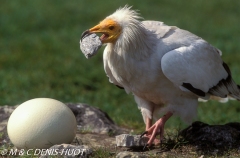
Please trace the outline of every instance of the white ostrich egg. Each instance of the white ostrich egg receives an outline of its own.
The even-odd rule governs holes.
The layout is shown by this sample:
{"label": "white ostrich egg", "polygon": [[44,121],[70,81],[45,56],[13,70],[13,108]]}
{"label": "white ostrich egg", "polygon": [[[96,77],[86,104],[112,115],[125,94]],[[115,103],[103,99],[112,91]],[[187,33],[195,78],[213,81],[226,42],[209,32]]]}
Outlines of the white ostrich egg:
{"label": "white ostrich egg", "polygon": [[71,143],[75,137],[77,128],[76,119],[74,115],[70,109],[66,105],[59,101],[53,99],[47,98],[37,98],[25,102],[20,105],[14,110],[9,119],[7,127],[8,134],[11,141],[17,149],[46,149],[56,144]]}

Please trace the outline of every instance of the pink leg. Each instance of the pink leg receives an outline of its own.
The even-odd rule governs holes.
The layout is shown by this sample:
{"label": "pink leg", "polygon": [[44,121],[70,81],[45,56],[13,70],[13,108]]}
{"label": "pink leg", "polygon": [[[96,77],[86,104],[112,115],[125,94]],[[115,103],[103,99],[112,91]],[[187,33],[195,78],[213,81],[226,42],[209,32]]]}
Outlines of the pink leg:
{"label": "pink leg", "polygon": [[144,133],[148,135],[151,135],[149,140],[147,144],[147,145],[151,146],[151,145],[154,141],[156,137],[157,134],[160,134],[160,140],[162,140],[163,139],[164,129],[165,122],[174,114],[170,112],[169,112],[157,121],[156,122],[154,125],[147,129]]}
{"label": "pink leg", "polygon": [[[147,131],[152,125],[152,119],[151,119],[147,117],[146,120],[146,127],[145,131]],[[153,139],[155,140],[153,141],[155,145],[156,145],[160,144],[160,140],[156,139]],[[149,136],[148,133],[146,133],[146,138],[147,136],[150,140],[151,137],[151,133]]]}
{"label": "pink leg", "polygon": [[147,117],[146,120],[146,130],[145,128],[146,132],[152,125],[152,119],[151,119]]}

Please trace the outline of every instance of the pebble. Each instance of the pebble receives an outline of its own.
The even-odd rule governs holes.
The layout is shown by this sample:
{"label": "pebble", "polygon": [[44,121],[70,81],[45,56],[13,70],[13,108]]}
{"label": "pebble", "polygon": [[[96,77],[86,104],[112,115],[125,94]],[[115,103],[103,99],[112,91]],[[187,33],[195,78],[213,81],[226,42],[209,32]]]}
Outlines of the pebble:
{"label": "pebble", "polygon": [[149,139],[148,137],[144,137],[140,138],[140,135],[123,134],[122,134],[117,136],[116,137],[116,142],[117,146],[126,147],[138,147],[145,146],[147,143]]}
{"label": "pebble", "polygon": [[80,40],[80,48],[82,52],[85,56],[88,59],[93,56],[97,54],[98,50],[101,48],[102,44],[101,40],[100,40],[99,36],[96,35],[98,34],[93,33],[92,34],[88,34],[84,36],[82,40]]}

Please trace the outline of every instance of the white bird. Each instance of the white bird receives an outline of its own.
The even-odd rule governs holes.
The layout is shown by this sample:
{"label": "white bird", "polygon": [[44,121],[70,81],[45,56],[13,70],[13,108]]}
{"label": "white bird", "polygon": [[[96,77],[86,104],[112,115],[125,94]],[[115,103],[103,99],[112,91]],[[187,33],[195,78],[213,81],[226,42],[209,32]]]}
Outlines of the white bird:
{"label": "white bird", "polygon": [[[185,122],[191,122],[197,114],[198,99],[201,98],[207,100],[211,97],[215,96],[225,98],[229,95],[234,98],[240,100],[240,86],[233,81],[229,67],[221,60],[221,51],[211,45],[201,38],[187,31],[174,26],[166,26],[163,22],[155,21],[143,21],[138,12],[131,9],[131,7],[126,6],[115,11],[112,15],[108,16],[97,25],[85,32],[85,34],[95,33],[99,33],[103,34],[100,38],[102,42],[107,44],[103,54],[104,68],[110,82],[120,87],[123,87],[127,93],[132,93],[138,106],[141,111],[146,127],[144,134],[149,137],[148,145],[151,145],[155,140],[157,134],[160,134],[160,140],[162,140],[163,136],[165,122],[173,115],[180,116]],[[152,122],[155,117],[159,119],[153,125]]]}

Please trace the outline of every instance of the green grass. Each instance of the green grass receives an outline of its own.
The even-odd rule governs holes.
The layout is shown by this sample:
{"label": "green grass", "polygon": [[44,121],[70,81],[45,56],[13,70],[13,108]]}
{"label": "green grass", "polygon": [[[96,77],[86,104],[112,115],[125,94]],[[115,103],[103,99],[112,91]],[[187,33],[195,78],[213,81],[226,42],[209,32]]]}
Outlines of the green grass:
{"label": "green grass", "polygon": [[[109,83],[103,69],[102,54],[103,48],[95,58],[87,60],[81,52],[79,48],[79,40],[82,32],[96,24],[106,16],[110,14],[118,8],[126,4],[133,5],[134,9],[138,9],[143,17],[147,20],[156,20],[163,21],[169,25],[174,25],[192,32],[205,39],[215,46],[222,50],[224,61],[229,64],[235,81],[240,84],[240,67],[239,63],[240,57],[240,33],[239,29],[240,23],[240,1],[230,0],[193,1],[185,0],[162,0],[142,1],[134,0],[130,2],[126,0],[109,1],[111,0],[101,1],[73,0],[69,1],[59,0],[37,0],[33,1],[25,0],[14,1],[4,0],[0,0],[0,76],[1,80],[0,85],[0,105],[12,105],[19,104],[30,99],[40,97],[47,97],[56,99],[65,102],[79,102],[86,103],[98,107],[109,114],[117,124],[135,129],[139,131],[143,130],[143,123],[141,115],[132,96],[117,88]],[[231,101],[225,104],[212,101],[213,102],[200,103],[197,120],[212,124],[223,124],[230,121],[240,121],[240,103],[236,101]],[[168,128],[175,128],[187,126],[177,118],[171,118],[167,125]]]}

